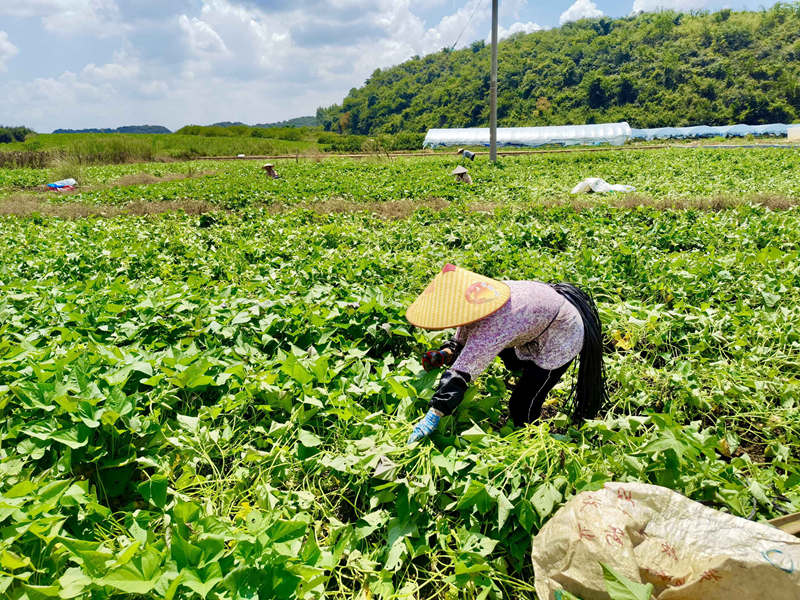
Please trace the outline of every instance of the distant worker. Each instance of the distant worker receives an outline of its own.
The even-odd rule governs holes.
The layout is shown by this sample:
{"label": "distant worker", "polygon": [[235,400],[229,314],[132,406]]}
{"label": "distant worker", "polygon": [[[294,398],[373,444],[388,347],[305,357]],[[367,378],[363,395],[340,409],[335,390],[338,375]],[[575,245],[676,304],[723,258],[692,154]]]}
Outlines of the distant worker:
{"label": "distant worker", "polygon": [[522,372],[509,400],[509,417],[517,427],[539,419],[546,396],[564,374],[577,355],[581,357],[571,411],[574,422],[595,417],[607,399],[602,354],[603,347],[601,325],[596,306],[590,296],[573,285],[566,283],[551,284],[535,281],[497,281],[447,263],[442,270],[408,308],[405,316],[412,325],[431,330],[457,328],[454,336],[439,349],[426,352],[422,360],[424,370],[446,367],[425,417],[415,425],[408,443],[413,443],[431,434],[443,416],[452,414],[461,402],[470,382],[477,378],[498,355],[509,370]]}
{"label": "distant worker", "polygon": [[455,176],[456,181],[470,184],[473,183],[472,179],[468,172],[466,168],[462,166],[458,166],[450,173]]}
{"label": "distant worker", "polygon": [[459,148],[456,154],[463,155],[463,157],[468,159],[474,161],[476,154],[468,150],[461,148]]}
{"label": "distant worker", "polygon": [[265,164],[262,168],[265,172],[268,177],[271,177],[275,179],[279,178],[279,176],[276,171],[273,164],[269,163]]}

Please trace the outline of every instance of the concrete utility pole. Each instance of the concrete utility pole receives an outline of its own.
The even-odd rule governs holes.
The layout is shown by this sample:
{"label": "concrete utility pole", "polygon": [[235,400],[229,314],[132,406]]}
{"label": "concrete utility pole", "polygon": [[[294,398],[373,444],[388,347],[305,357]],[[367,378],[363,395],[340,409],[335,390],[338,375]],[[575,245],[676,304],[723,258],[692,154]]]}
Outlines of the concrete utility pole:
{"label": "concrete utility pole", "polygon": [[497,71],[498,19],[498,0],[492,0],[492,33],[491,41],[492,45],[491,60],[490,101],[490,160],[495,163],[497,159]]}

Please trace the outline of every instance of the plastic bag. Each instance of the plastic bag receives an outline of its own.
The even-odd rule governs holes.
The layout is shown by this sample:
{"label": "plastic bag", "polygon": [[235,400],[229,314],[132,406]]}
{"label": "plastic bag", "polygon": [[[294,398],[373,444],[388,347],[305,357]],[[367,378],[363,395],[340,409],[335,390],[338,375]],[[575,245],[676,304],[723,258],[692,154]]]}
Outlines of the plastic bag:
{"label": "plastic bag", "polygon": [[607,483],[602,490],[581,493],[574,497],[551,518],[534,538],[532,554],[536,590],[540,599],[554,599],[556,590],[564,589],[584,600],[608,600],[601,562],[637,583],[653,583],[655,600],[800,600],[800,540],[772,526],[754,522],[706,507],[666,488],[638,483]]}
{"label": "plastic bag", "polygon": [[630,185],[614,184],[613,185],[600,178],[587,178],[576,185],[571,192],[572,194],[585,193],[590,191],[598,193],[617,192],[623,192],[625,193],[635,191],[635,187]]}
{"label": "plastic bag", "polygon": [[77,181],[72,178],[66,179],[47,184],[47,187],[52,190],[70,190],[74,189],[77,185]]}

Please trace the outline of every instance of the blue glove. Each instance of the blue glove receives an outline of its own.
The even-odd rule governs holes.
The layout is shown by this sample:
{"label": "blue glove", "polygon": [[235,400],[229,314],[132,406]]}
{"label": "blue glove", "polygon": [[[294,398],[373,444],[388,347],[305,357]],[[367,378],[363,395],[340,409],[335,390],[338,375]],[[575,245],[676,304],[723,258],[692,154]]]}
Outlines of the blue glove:
{"label": "blue glove", "polygon": [[408,446],[431,434],[437,427],[441,418],[439,415],[435,414],[434,409],[429,409],[425,416],[414,427],[408,441]]}

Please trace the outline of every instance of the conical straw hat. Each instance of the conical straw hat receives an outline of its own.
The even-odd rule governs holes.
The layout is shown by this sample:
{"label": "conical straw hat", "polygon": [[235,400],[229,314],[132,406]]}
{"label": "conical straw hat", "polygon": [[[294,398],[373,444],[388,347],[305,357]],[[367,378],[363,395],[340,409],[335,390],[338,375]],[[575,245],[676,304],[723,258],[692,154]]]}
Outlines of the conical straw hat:
{"label": "conical straw hat", "polygon": [[490,315],[502,307],[510,298],[510,289],[506,284],[452,265],[447,263],[442,270],[408,308],[406,314],[408,321],[414,325],[425,329],[436,330],[466,325]]}
{"label": "conical straw hat", "polygon": [[466,168],[462,166],[458,165],[450,174],[455,175],[468,172]]}

